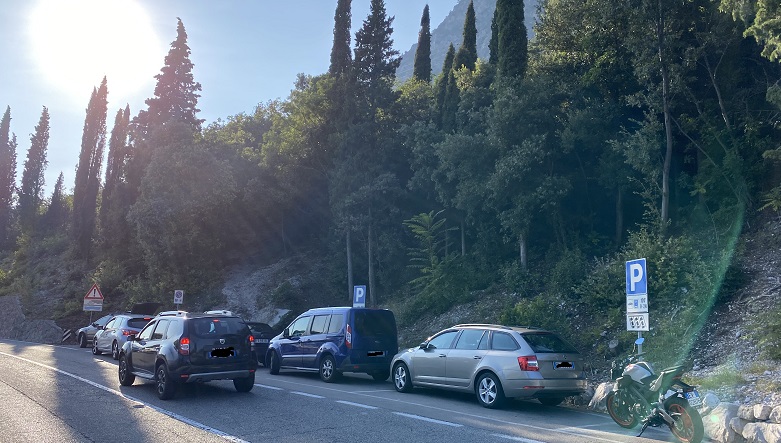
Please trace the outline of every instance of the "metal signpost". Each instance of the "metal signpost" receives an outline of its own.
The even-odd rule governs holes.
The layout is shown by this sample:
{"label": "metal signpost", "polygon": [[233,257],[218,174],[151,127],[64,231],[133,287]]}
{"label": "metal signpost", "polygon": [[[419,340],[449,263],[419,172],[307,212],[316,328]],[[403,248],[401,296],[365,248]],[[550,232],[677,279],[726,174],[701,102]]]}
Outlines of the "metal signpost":
{"label": "metal signpost", "polygon": [[646,259],[642,258],[626,262],[626,281],[627,331],[638,331],[638,353],[642,353],[642,331],[649,331],[648,295],[647,292],[647,274]]}
{"label": "metal signpost", "polygon": [[183,304],[184,291],[182,290],[175,290],[174,293],[174,303],[176,306],[176,310],[179,310],[180,305]]}
{"label": "metal signpost", "polygon": [[353,307],[361,307],[361,308],[365,307],[366,299],[366,285],[361,285],[359,286],[354,286],[353,303]]}

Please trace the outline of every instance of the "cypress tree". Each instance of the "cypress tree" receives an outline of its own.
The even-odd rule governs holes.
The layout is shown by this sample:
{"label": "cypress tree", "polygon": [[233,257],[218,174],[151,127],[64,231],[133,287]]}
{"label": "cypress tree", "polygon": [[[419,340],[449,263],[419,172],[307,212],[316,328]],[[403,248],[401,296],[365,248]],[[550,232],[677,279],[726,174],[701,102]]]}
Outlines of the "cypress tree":
{"label": "cypress tree", "polygon": [[130,109],[128,104],[125,109],[119,109],[116,114],[109,142],[109,148],[105,176],[105,180],[101,198],[100,215],[100,225],[104,230],[108,225],[108,215],[110,208],[115,207],[116,203],[114,198],[120,186],[124,167],[128,152],[128,132]]}
{"label": "cypress tree", "polygon": [[453,62],[453,69],[459,69],[465,67],[474,72],[477,56],[477,49],[476,44],[477,32],[474,6],[472,1],[470,1],[465,18],[463,33],[463,41],[457,53]]}
{"label": "cypress tree", "polygon": [[15,188],[17,160],[16,155],[16,137],[10,133],[10,107],[7,108],[0,122],[0,246],[4,247],[7,243],[8,233],[8,229],[11,225],[11,219],[13,199]]}
{"label": "cypress tree", "polygon": [[43,227],[46,232],[60,232],[67,222],[68,210],[64,192],[64,176],[62,172],[59,175],[54,187],[47,210],[43,217]]}
{"label": "cypress tree", "polygon": [[498,34],[497,15],[499,10],[495,9],[492,19],[491,28],[491,37],[489,41],[489,63],[496,64],[498,59]]}
{"label": "cypress tree", "polygon": [[334,29],[333,33],[334,37],[331,53],[329,72],[332,75],[340,75],[349,72],[352,60],[350,46],[351,8],[351,0],[338,0],[337,6],[334,19]]}
{"label": "cypress tree", "polygon": [[448,80],[442,112],[442,130],[446,132],[454,132],[457,128],[456,116],[460,101],[460,92],[455,79],[455,71],[451,70],[448,74]]}
{"label": "cypress tree", "polygon": [[73,198],[73,233],[77,254],[83,258],[88,255],[96,223],[97,194],[99,190],[100,176],[106,140],[107,96],[107,82],[105,76],[99,88],[93,91],[87,110],[83,131],[81,151],[76,173]]}
{"label": "cypress tree", "polygon": [[427,4],[424,8],[420,24],[421,28],[419,35],[417,47],[415,55],[413,71],[413,77],[427,83],[431,82],[431,43],[430,22],[429,7]]}
{"label": "cypress tree", "polygon": [[371,0],[369,16],[364,20],[363,25],[356,33],[355,54],[354,64],[356,72],[357,85],[364,93],[369,109],[369,114],[374,114],[375,109],[384,107],[390,104],[392,100],[392,86],[395,80],[395,72],[400,63],[399,52],[393,49],[393,41],[391,37],[393,31],[392,24],[395,17],[387,17],[384,0]]}
{"label": "cypress tree", "polygon": [[451,43],[446,54],[443,64],[442,72],[438,77],[435,85],[436,95],[436,101],[437,111],[436,116],[438,125],[441,127],[442,121],[442,116],[449,81],[455,55],[455,50],[453,44]]}
{"label": "cypress tree", "polygon": [[498,36],[497,47],[497,73],[499,77],[512,78],[524,78],[527,66],[527,58],[528,42],[524,18],[524,2],[520,0],[497,0],[495,15],[497,20],[497,32]]}
{"label": "cypress tree", "polygon": [[23,233],[30,234],[35,230],[36,217],[42,201],[42,193],[45,182],[44,172],[48,163],[46,158],[49,138],[50,119],[47,107],[44,107],[39,121],[35,128],[35,132],[31,137],[31,145],[28,151],[18,195],[18,206],[20,227]]}

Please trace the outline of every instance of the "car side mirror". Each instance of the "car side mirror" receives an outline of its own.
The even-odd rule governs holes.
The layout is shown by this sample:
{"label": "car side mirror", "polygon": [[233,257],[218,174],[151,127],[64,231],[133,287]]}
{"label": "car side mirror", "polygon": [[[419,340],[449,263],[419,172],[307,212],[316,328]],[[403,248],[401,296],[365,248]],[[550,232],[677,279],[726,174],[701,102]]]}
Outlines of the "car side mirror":
{"label": "car side mirror", "polygon": [[290,338],[289,330],[287,329],[285,329],[282,334],[283,338]]}
{"label": "car side mirror", "polygon": [[131,341],[131,342],[136,340],[136,336],[135,334],[132,334],[128,335],[127,341]]}
{"label": "car side mirror", "polygon": [[419,346],[419,348],[425,350],[429,348],[429,343],[427,342],[422,342]]}

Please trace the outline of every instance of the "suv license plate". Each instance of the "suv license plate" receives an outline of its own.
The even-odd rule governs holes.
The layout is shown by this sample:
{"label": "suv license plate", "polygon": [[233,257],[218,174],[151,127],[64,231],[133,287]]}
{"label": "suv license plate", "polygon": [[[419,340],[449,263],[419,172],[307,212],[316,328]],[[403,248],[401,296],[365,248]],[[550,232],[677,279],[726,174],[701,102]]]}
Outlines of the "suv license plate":
{"label": "suv license plate", "polygon": [[383,351],[369,351],[368,353],[367,351],[367,356],[372,357],[381,357],[385,355],[385,352]]}
{"label": "suv license plate", "polygon": [[690,406],[695,407],[700,405],[702,401],[702,400],[697,390],[694,390],[689,392],[685,392],[684,395],[690,405]]}
{"label": "suv license plate", "polygon": [[260,338],[258,339],[254,339],[254,343],[269,343],[269,339],[264,339]]}
{"label": "suv license plate", "polygon": [[574,368],[574,363],[566,361],[556,361],[558,362],[554,362],[554,369],[569,370],[573,370]]}
{"label": "suv license plate", "polygon": [[231,357],[235,356],[235,351],[233,347],[228,347],[230,348],[216,348],[211,351],[210,356],[210,357],[214,358],[218,358]]}

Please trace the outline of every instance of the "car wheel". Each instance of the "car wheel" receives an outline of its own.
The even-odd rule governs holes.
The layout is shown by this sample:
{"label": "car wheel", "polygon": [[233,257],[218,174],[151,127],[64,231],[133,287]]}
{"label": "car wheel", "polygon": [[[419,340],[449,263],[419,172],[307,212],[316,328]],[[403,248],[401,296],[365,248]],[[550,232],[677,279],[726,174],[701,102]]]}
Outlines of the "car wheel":
{"label": "car wheel", "polygon": [[329,354],[325,354],[321,359],[319,372],[321,380],[327,383],[333,382],[338,378],[339,374],[336,368],[335,361],[333,357]]}
{"label": "car wheel", "polygon": [[112,344],[112,359],[117,360],[118,360],[119,356],[119,351],[118,344],[115,340]]}
{"label": "car wheel", "polygon": [[83,333],[82,333],[78,335],[79,348],[86,348],[87,346],[87,342],[86,335]]}
{"label": "car wheel", "polygon": [[101,355],[102,353],[103,352],[98,349],[97,338],[93,338],[93,340],[92,353],[95,355]]}
{"label": "car wheel", "polygon": [[161,363],[157,368],[156,373],[157,391],[158,397],[162,400],[167,400],[173,398],[177,389],[176,381],[171,378],[165,363]]}
{"label": "car wheel", "polygon": [[395,365],[393,371],[393,380],[395,389],[399,392],[410,392],[413,388],[408,368],[405,363],[400,362]]}
{"label": "car wheel", "polygon": [[280,368],[280,362],[279,357],[276,352],[277,351],[271,351],[269,359],[270,363],[269,364],[269,370],[270,374],[275,375],[279,374]]}
{"label": "car wheel", "polygon": [[133,384],[135,380],[135,375],[132,373],[128,363],[127,356],[123,354],[119,358],[118,369],[119,381],[122,386],[129,386]]}
{"label": "car wheel", "polygon": [[249,377],[243,378],[238,378],[233,380],[234,386],[237,392],[247,392],[251,391],[254,385],[255,379],[255,374],[256,373],[252,372]]}
{"label": "car wheel", "polygon": [[505,399],[502,387],[497,377],[493,373],[487,372],[480,376],[476,385],[476,392],[479,403],[484,407],[494,409],[501,407]]}
{"label": "car wheel", "polygon": [[538,401],[542,404],[548,406],[556,406],[560,404],[564,401],[565,397],[541,397],[543,398],[538,398]]}
{"label": "car wheel", "polygon": [[370,374],[375,381],[381,382],[387,380],[390,374],[387,370],[382,370],[384,371],[380,371],[374,372]]}

